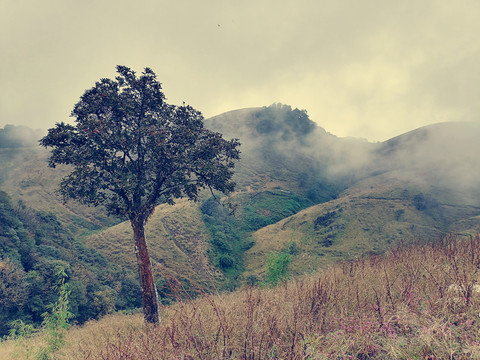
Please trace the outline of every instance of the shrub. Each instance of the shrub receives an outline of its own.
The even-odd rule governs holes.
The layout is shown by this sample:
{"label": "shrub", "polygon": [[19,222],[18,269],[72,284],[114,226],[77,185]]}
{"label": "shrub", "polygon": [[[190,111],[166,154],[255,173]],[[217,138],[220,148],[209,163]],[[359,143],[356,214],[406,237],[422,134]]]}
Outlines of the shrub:
{"label": "shrub", "polygon": [[290,254],[286,253],[280,253],[276,255],[270,255],[267,260],[267,276],[266,280],[267,284],[274,286],[280,282],[286,280],[288,276],[288,266],[291,262],[291,258]]}
{"label": "shrub", "polygon": [[222,269],[228,269],[234,266],[234,260],[230,255],[224,254],[222,254],[217,257],[217,262],[218,266]]}
{"label": "shrub", "polygon": [[400,209],[395,211],[395,220],[397,221],[401,221],[399,220],[403,219],[404,213],[405,215],[405,211],[404,209]]}
{"label": "shrub", "polygon": [[289,241],[284,245],[284,249],[283,252],[292,255],[297,255],[299,252],[299,250],[296,242],[294,241]]}

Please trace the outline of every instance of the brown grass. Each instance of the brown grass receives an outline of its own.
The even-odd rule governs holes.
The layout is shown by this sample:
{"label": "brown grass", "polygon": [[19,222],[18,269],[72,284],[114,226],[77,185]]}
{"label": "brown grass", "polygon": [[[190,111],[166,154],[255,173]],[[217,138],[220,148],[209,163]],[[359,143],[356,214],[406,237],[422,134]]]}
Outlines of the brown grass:
{"label": "brown grass", "polygon": [[[310,277],[286,283],[272,289],[248,288],[229,294],[205,295],[198,299],[163,308],[161,325],[155,328],[144,325],[140,316],[113,315],[71,330],[67,340],[69,345],[55,355],[56,359],[293,359],[480,359],[480,295],[475,293],[473,285],[480,282],[480,237],[461,239],[451,236],[436,243],[413,246],[399,246],[384,256],[377,256],[341,263]],[[449,284],[458,284],[463,290],[458,293],[448,293]]]}

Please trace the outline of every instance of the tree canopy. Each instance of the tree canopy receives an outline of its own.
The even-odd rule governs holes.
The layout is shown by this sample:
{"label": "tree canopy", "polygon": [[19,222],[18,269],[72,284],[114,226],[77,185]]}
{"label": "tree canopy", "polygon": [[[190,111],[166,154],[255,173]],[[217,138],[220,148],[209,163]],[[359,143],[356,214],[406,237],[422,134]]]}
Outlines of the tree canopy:
{"label": "tree canopy", "polygon": [[204,128],[202,114],[190,106],[177,106],[167,104],[159,83],[154,72],[147,67],[139,77],[126,66],[117,66],[118,75],[115,80],[102,79],[84,93],[72,112],[76,125],[57,123],[40,142],[43,146],[52,148],[49,165],[65,164],[73,167],[73,171],[61,181],[61,191],[64,197],[75,199],[89,205],[104,205],[109,213],[129,219],[133,230],[142,295],[145,321],[158,324],[158,297],[153,278],[152,269],[144,232],[144,226],[157,205],[163,203],[174,204],[176,198],[186,197],[191,200],[197,200],[201,189],[208,188],[226,193],[232,192],[235,184],[232,179],[235,162],[239,157],[239,142],[235,139],[227,141],[220,134]]}
{"label": "tree canopy", "polygon": [[154,72],[147,67],[139,78],[129,67],[117,66],[118,75],[115,80],[102,79],[83,95],[72,111],[72,115],[76,120],[76,126],[59,122],[41,141],[42,146],[53,148],[49,166],[60,164],[72,165],[75,170],[61,182],[61,191],[66,198],[74,198],[91,205],[105,205],[109,213],[132,220],[138,218],[145,221],[159,203],[173,204],[176,198],[186,197],[193,200],[198,198],[199,190],[207,187],[227,193],[234,189],[234,184],[232,180],[234,161],[239,158],[238,140],[225,141],[220,134],[204,129],[202,114],[190,106],[177,106],[167,104],[159,83]]}

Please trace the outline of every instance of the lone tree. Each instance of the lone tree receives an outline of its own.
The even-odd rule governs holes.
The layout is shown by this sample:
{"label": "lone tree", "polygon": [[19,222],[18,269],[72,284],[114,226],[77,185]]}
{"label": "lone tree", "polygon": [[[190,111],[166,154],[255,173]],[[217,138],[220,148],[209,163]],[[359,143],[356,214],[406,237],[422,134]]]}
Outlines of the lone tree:
{"label": "lone tree", "polygon": [[227,194],[235,188],[232,179],[235,161],[239,158],[239,143],[235,138],[227,142],[220,134],[203,128],[203,114],[189,106],[178,106],[167,104],[159,83],[154,72],[147,67],[139,77],[129,67],[117,66],[118,76],[114,79],[101,79],[93,88],[86,90],[70,115],[75,118],[76,126],[58,122],[39,143],[43,146],[52,148],[48,166],[54,167],[58,164],[70,165],[74,171],[62,179],[60,191],[65,199],[76,199],[85,204],[95,206],[104,205],[108,213],[130,221],[133,231],[143,303],[145,321],[152,323],[159,323],[157,294],[153,278],[151,264],[144,233],[144,228],[155,207],[162,203],[175,204],[175,199],[184,197],[193,200],[197,200],[201,189],[217,190]]}

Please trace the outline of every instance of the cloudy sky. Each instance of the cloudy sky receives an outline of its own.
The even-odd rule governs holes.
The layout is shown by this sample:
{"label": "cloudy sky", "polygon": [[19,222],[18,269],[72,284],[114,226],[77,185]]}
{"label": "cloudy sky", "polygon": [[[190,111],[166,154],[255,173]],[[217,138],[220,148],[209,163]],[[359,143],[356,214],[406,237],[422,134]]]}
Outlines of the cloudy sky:
{"label": "cloudy sky", "polygon": [[480,2],[476,0],[290,0],[135,0],[0,0],[0,127],[6,124],[21,124],[45,129],[61,121],[72,121],[68,115],[83,92],[102,77],[114,77],[116,64],[127,65],[140,73],[144,67],[153,68],[162,84],[169,103],[180,104],[184,101],[201,111],[208,117],[239,108],[270,105],[276,101],[308,111],[309,117],[334,135],[359,137],[374,141],[380,141],[424,125],[445,121],[480,120]]}

